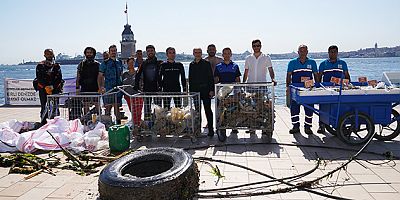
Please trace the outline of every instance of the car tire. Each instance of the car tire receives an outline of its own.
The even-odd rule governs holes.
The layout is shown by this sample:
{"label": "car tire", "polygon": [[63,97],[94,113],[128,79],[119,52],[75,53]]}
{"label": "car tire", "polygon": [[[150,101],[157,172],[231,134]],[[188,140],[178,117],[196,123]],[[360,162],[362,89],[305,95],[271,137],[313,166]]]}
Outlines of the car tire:
{"label": "car tire", "polygon": [[199,185],[199,172],[196,164],[190,154],[181,149],[161,147],[163,148],[154,148],[148,149],[131,154],[114,161],[104,168],[100,174],[98,183],[99,189],[100,199],[105,200],[126,200],[130,199],[134,200],[139,199],[192,199],[197,192]]}

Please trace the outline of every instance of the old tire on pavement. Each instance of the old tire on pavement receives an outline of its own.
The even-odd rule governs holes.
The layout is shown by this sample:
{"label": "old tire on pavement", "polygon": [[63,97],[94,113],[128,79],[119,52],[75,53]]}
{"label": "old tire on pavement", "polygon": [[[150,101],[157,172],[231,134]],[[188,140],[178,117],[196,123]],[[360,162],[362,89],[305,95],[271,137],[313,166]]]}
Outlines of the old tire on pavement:
{"label": "old tire on pavement", "polygon": [[199,174],[197,166],[190,154],[180,149],[162,147],[164,148],[154,148],[148,149],[131,154],[114,161],[101,171],[98,182],[99,186],[100,199],[105,200],[152,199],[192,199],[199,187]]}

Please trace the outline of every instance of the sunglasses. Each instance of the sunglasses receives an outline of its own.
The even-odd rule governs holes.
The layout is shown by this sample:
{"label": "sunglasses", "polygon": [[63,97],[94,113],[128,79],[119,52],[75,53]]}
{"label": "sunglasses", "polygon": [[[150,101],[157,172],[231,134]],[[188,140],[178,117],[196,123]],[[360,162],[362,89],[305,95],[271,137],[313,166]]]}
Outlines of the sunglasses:
{"label": "sunglasses", "polygon": [[252,47],[261,47],[261,45],[252,45]]}

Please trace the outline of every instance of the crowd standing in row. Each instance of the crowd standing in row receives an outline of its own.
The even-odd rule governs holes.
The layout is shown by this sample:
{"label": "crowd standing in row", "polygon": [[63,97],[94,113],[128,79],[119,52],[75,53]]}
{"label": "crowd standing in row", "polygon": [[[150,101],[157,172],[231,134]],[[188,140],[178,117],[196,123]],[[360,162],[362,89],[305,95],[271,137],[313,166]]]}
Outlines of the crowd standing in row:
{"label": "crowd standing in row", "polygon": [[[202,48],[193,48],[194,60],[189,64],[188,87],[186,81],[185,71],[182,63],[175,61],[176,53],[175,48],[169,46],[166,50],[167,61],[157,60],[155,47],[151,45],[146,46],[147,59],[143,59],[143,54],[142,50],[137,50],[134,56],[127,60],[127,71],[123,72],[123,62],[117,58],[117,48],[114,44],[109,47],[108,52],[103,52],[103,60],[101,64],[95,60],[96,50],[90,46],[84,49],[85,59],[78,64],[77,71],[76,88],[77,92],[93,92],[103,94],[118,86],[129,86],[124,90],[129,94],[124,97],[132,114],[132,120],[135,125],[140,124],[142,108],[144,104],[144,120],[149,119],[151,115],[151,103],[169,108],[173,99],[175,107],[182,107],[181,98],[144,98],[144,100],[139,98],[132,99],[128,96],[138,92],[150,93],[165,92],[164,94],[186,92],[198,92],[206,114],[208,135],[214,136],[213,121],[213,115],[211,107],[211,100],[215,94],[214,83],[231,83],[240,82],[241,73],[238,65],[231,60],[232,50],[227,47],[222,50],[222,58],[215,55],[217,50],[215,45],[211,44],[207,47],[208,56],[202,59]],[[288,65],[286,81],[287,93],[292,83],[300,83],[310,80],[329,82],[331,77],[344,77],[350,79],[346,63],[338,58],[338,46],[330,46],[328,50],[329,58],[321,63],[318,71],[316,61],[307,57],[308,49],[306,45],[300,45],[298,49],[298,58],[291,60]],[[63,85],[62,75],[60,65],[54,62],[54,52],[50,49],[46,49],[44,55],[46,59],[38,64],[36,68],[36,78],[34,84],[39,92],[41,107],[41,114],[42,124],[46,123],[47,114],[46,109],[47,95],[61,93]],[[261,52],[261,40],[252,40],[253,55],[246,57],[242,82],[256,83],[267,82],[267,72],[272,82],[276,85],[275,76],[270,56]],[[117,124],[121,123],[121,115],[120,110],[123,94],[118,91],[116,99],[104,96],[103,101],[105,105],[105,114],[110,115],[113,106]],[[299,114],[301,106],[291,100],[290,108],[293,127],[289,133],[295,134],[300,132]],[[306,116],[305,123],[305,133],[312,134],[312,113],[310,109],[304,108]],[[84,101],[84,113],[88,112],[90,106],[97,105],[96,98],[90,98]],[[324,132],[324,125],[320,124],[318,132]],[[200,102],[195,102],[195,109],[199,110]]]}

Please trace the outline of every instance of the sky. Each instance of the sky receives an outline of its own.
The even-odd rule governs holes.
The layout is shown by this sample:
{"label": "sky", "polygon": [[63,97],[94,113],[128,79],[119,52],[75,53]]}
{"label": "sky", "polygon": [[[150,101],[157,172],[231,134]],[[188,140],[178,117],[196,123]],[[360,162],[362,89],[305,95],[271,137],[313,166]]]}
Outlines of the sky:
{"label": "sky", "polygon": [[37,61],[43,59],[43,49],[52,48],[56,54],[62,53],[74,56],[82,53],[85,46],[92,46],[99,51],[107,50],[108,46],[115,44],[120,47],[121,34],[126,23],[126,18],[124,13],[126,1],[128,5],[129,22],[135,35],[138,49],[144,49],[147,44],[152,44],[156,47],[156,51],[164,51],[167,47],[172,46],[176,48],[177,52],[190,54],[194,47],[206,48],[208,44],[214,43],[219,51],[225,47],[231,47],[234,53],[241,53],[247,50],[251,51],[251,41],[258,38],[262,41],[264,53],[285,53],[295,51],[300,44],[307,44],[310,52],[316,52],[327,51],[328,46],[334,44],[339,45],[339,51],[348,51],[371,47],[377,42],[379,47],[386,46],[392,47],[400,45],[400,0],[337,0],[333,1],[313,0],[253,0],[249,1],[239,0],[146,0],[1,0],[0,11],[0,64],[15,64],[24,61]]}

